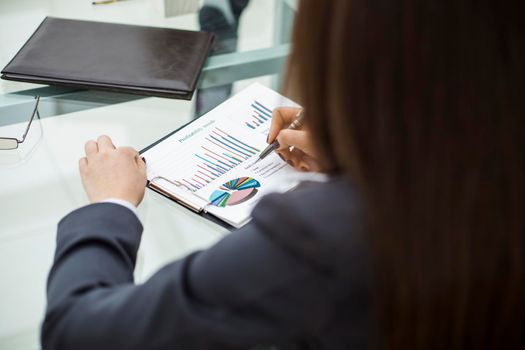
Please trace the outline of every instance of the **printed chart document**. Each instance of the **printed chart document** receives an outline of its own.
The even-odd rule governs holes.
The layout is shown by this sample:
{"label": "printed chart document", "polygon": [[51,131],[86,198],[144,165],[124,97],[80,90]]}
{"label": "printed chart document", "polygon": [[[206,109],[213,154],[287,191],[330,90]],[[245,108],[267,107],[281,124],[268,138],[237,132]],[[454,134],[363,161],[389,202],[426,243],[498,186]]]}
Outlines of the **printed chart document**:
{"label": "printed chart document", "polygon": [[267,145],[266,140],[271,122],[273,109],[280,106],[299,107],[297,104],[268,88],[256,83],[250,86],[218,106],[206,114],[168,136],[141,154],[147,161],[149,186],[195,211],[209,213],[237,228],[242,226],[250,220],[251,212],[256,203],[266,194],[272,192],[283,192],[291,189],[298,184],[293,175],[297,172],[274,152],[262,160],[256,162],[259,154]]}

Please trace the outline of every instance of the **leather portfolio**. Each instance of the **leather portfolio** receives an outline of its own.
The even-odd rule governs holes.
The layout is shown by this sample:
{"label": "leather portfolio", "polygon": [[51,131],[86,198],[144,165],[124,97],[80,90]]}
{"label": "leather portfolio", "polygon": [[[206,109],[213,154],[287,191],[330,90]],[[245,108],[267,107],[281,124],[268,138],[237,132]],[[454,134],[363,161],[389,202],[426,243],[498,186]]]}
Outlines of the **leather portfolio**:
{"label": "leather portfolio", "polygon": [[76,20],[47,17],[2,72],[2,79],[90,89],[96,89],[181,99],[191,99],[204,63],[213,42],[213,34],[204,32]]}

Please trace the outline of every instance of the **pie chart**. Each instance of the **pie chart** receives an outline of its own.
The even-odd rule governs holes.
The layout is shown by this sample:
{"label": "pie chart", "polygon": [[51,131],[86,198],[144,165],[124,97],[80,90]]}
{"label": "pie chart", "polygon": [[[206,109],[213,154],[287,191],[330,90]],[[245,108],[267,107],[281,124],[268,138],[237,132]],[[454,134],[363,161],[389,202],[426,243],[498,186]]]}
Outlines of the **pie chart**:
{"label": "pie chart", "polygon": [[242,177],[233,179],[221,185],[218,190],[216,190],[210,195],[209,199],[211,204],[218,207],[223,207],[236,205],[245,202],[255,196],[258,190],[257,190],[261,185],[257,180],[251,177]]}

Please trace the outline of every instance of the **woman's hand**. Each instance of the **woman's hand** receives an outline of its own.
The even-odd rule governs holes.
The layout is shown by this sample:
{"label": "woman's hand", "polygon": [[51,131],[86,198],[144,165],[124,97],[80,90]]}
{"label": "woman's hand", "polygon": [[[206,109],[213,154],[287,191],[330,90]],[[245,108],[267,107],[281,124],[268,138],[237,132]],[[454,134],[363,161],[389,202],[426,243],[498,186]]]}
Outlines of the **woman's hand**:
{"label": "woman's hand", "polygon": [[144,195],[146,182],[146,167],[144,162],[139,156],[138,152],[129,147],[122,147],[116,148],[109,137],[103,135],[98,138],[97,142],[90,140],[85,145],[85,149],[86,157],[81,158],[79,161],[80,174],[84,188],[91,203],[99,202],[111,198],[126,200],[136,206],[142,201]]}
{"label": "woman's hand", "polygon": [[[286,129],[295,119],[297,112],[301,109],[297,108],[281,107],[273,110],[272,116],[272,120],[267,142],[272,143],[276,138],[280,145],[276,151],[282,158],[295,168],[302,171],[319,171],[319,167],[316,158],[316,153],[311,140],[309,132],[303,128],[300,130],[290,130]],[[289,151],[291,146],[293,146],[293,150]]]}

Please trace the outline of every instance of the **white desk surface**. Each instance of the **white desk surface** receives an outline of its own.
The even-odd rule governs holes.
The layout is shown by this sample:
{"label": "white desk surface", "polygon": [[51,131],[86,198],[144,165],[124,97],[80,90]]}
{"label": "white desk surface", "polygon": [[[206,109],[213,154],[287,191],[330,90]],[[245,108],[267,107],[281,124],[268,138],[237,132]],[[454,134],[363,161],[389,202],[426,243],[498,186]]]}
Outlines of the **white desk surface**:
{"label": "white desk surface", "polygon": [[[78,160],[83,154],[84,142],[101,134],[110,135],[118,147],[126,145],[141,149],[188,121],[192,104],[182,101],[154,98],[147,98],[136,101],[48,118],[32,126],[26,142],[17,151],[0,151],[0,297],[0,349],[39,349],[39,329],[45,306],[45,286],[47,275],[53,259],[57,223],[67,213],[88,203],[78,175]],[[228,231],[147,189],[145,198],[139,209],[139,216],[145,228],[135,273],[137,281],[143,281],[160,267],[197,249],[208,247],[221,238]],[[23,123],[0,127],[0,136],[18,136],[26,125]]]}

